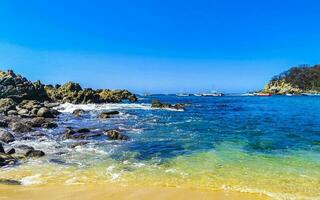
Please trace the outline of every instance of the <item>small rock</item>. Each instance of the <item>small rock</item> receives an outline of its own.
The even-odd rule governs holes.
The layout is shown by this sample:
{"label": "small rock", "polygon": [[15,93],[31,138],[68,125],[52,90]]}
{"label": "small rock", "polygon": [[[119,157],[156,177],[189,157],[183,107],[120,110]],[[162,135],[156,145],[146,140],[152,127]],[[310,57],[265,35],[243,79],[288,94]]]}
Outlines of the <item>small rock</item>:
{"label": "small rock", "polygon": [[72,114],[73,114],[78,117],[79,117],[85,113],[85,110],[81,109],[77,109],[75,110],[74,110]]}
{"label": "small rock", "polygon": [[70,128],[66,128],[68,129],[63,133],[61,138],[64,139],[72,139],[74,134],[77,133]]}
{"label": "small rock", "polygon": [[122,134],[119,132],[115,130],[111,130],[107,131],[106,135],[110,138],[108,139],[117,140],[127,140],[128,138],[127,136]]}
{"label": "small rock", "polygon": [[15,108],[16,103],[13,99],[9,98],[3,98],[1,99],[0,100],[0,112],[2,112],[6,113],[10,110],[14,110]]}
{"label": "small rock", "polygon": [[106,119],[111,117],[111,115],[115,115],[119,114],[119,111],[110,111],[108,112],[103,112],[99,114],[99,118],[102,119]]}
{"label": "small rock", "polygon": [[13,132],[21,133],[28,132],[32,131],[32,128],[28,125],[24,123],[20,122],[12,122],[14,123],[10,123],[9,126]]}
{"label": "small rock", "polygon": [[7,165],[7,163],[5,159],[0,156],[0,167]]}
{"label": "small rock", "polygon": [[78,146],[82,146],[88,144],[88,142],[75,142],[77,143],[73,143],[69,145],[70,148],[74,148]]}
{"label": "small rock", "polygon": [[56,128],[57,126],[57,124],[52,122],[53,121],[47,118],[41,117],[35,117],[37,118],[33,118],[30,122],[29,120],[29,125],[32,127],[36,127],[51,128]]}
{"label": "small rock", "polygon": [[0,130],[0,141],[3,141],[5,143],[9,143],[15,141],[15,139],[13,135],[9,132],[4,130]]}
{"label": "small rock", "polygon": [[82,129],[78,129],[77,132],[80,133],[86,133],[90,132],[90,129],[86,128],[80,128]]}
{"label": "small rock", "polygon": [[43,107],[39,109],[37,113],[38,118],[39,117],[50,118],[54,118],[54,116],[50,110],[47,108]]}
{"label": "small rock", "polygon": [[26,152],[25,156],[28,157],[41,157],[45,155],[46,154],[42,151],[38,150],[30,150]]}
{"label": "small rock", "polygon": [[7,115],[11,116],[18,115],[18,112],[15,110],[9,110],[7,113]]}
{"label": "small rock", "polygon": [[16,180],[6,179],[0,179],[0,184],[11,185],[21,185],[21,182]]}

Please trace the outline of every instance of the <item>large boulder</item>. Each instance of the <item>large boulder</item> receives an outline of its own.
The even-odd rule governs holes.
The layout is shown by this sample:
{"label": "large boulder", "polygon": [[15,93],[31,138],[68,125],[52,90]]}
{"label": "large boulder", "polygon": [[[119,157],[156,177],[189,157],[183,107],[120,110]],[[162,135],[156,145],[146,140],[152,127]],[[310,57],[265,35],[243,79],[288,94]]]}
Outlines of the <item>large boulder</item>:
{"label": "large boulder", "polygon": [[49,118],[53,118],[55,117],[51,110],[45,107],[40,108],[37,112],[37,116],[40,117]]}
{"label": "large boulder", "polygon": [[25,156],[28,157],[41,157],[45,155],[45,153],[43,151],[39,150],[30,150],[26,152]]}
{"label": "large boulder", "polygon": [[0,141],[4,142],[5,143],[9,143],[15,141],[15,139],[13,135],[9,132],[5,130],[0,130]]}
{"label": "large boulder", "polygon": [[101,119],[105,119],[109,118],[113,115],[115,115],[119,114],[119,111],[107,111],[109,112],[104,112],[100,113],[98,117]]}
{"label": "large boulder", "polygon": [[35,127],[50,128],[56,128],[57,126],[58,125],[51,120],[53,119],[50,119],[42,117],[37,117],[35,118],[34,118],[27,122],[27,124],[31,126],[31,127]]}
{"label": "large boulder", "polygon": [[19,133],[23,133],[32,131],[32,129],[28,124],[21,122],[12,122],[9,124],[9,128],[14,132]]}

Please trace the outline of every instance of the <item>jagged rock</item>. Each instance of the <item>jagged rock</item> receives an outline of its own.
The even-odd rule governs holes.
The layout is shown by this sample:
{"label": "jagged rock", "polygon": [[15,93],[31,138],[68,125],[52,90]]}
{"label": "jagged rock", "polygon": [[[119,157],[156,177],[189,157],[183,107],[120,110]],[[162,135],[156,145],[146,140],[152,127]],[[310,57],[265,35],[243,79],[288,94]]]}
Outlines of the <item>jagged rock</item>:
{"label": "jagged rock", "polygon": [[128,137],[127,136],[122,134],[119,132],[115,130],[111,130],[107,131],[106,135],[110,138],[108,139],[117,140],[128,140]]}
{"label": "jagged rock", "polygon": [[73,114],[78,117],[79,117],[85,113],[85,110],[81,109],[77,109],[73,111]]}
{"label": "jagged rock", "polygon": [[75,131],[70,128],[66,128],[68,129],[65,131],[63,132],[65,133],[63,133],[61,138],[65,140],[66,139],[72,139],[74,134],[77,133]]}
{"label": "jagged rock", "polygon": [[154,108],[159,108],[166,109],[164,108],[173,109],[180,110],[184,109],[185,105],[186,104],[173,104],[163,103],[159,100],[153,100],[152,103],[151,107]]}
{"label": "jagged rock", "polygon": [[24,123],[20,122],[13,122],[9,124],[9,126],[13,132],[21,133],[28,132],[32,131],[32,128],[28,125]]}
{"label": "jagged rock", "polygon": [[0,98],[11,98],[16,101],[21,101],[25,99],[30,99],[43,100],[48,99],[48,97],[44,89],[44,87],[40,82],[40,81],[33,83],[20,75],[16,75],[12,70],[8,70],[8,72],[1,72],[0,79]]}
{"label": "jagged rock", "polygon": [[30,150],[26,152],[25,156],[28,157],[41,157],[45,155],[46,154],[42,151],[38,150]]}
{"label": "jagged rock", "polygon": [[40,117],[48,118],[52,118],[56,117],[54,115],[48,108],[43,107],[39,109],[37,113],[37,116]]}
{"label": "jagged rock", "polygon": [[0,167],[2,167],[6,165],[7,165],[7,163],[5,159],[0,156]]}
{"label": "jagged rock", "polygon": [[9,132],[5,130],[0,130],[0,141],[4,142],[5,143],[9,143],[15,141],[15,139],[13,135]]}

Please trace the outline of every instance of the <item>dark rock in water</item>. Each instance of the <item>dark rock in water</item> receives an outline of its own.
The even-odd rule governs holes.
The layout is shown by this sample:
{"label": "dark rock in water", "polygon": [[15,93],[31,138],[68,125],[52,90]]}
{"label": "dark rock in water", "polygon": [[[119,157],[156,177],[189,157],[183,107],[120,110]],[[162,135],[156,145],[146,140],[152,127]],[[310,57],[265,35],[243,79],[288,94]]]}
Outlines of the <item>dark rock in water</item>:
{"label": "dark rock in water", "polygon": [[73,113],[74,115],[79,117],[85,113],[85,110],[81,109],[77,109],[73,111]]}
{"label": "dark rock in water", "polygon": [[6,128],[7,126],[8,128],[8,122],[7,122],[4,120],[0,120],[0,127]]}
{"label": "dark rock in water", "polygon": [[110,115],[105,113],[100,113],[98,117],[101,119],[106,119],[110,118]]}
{"label": "dark rock in water", "polygon": [[82,146],[88,144],[88,142],[76,142],[69,145],[70,148],[74,148],[78,146]]}
{"label": "dark rock in water", "polygon": [[32,128],[28,125],[24,123],[20,122],[13,122],[9,124],[9,126],[13,132],[21,133],[28,132],[32,131]]}
{"label": "dark rock in water", "polygon": [[0,167],[2,167],[6,165],[7,165],[7,163],[5,159],[0,156]]}
{"label": "dark rock in water", "polygon": [[53,113],[47,108],[43,107],[39,109],[37,113],[38,118],[39,117],[50,118],[54,118],[54,117]]}
{"label": "dark rock in water", "polygon": [[[10,98],[4,98],[0,99],[0,113],[4,113],[7,114],[7,112],[11,110],[15,110],[15,107],[17,103],[12,99]],[[0,84],[0,89],[1,87],[1,82]],[[1,92],[1,88],[0,90]],[[1,93],[0,95],[1,97]]]}
{"label": "dark rock in water", "polygon": [[5,143],[9,143],[15,141],[15,139],[13,135],[9,132],[5,130],[0,130],[0,141],[4,142]]}
{"label": "dark rock in water", "polygon": [[82,129],[78,129],[77,132],[80,133],[86,133],[90,132],[90,129],[86,128],[80,128]]}
{"label": "dark rock in water", "polygon": [[183,110],[186,105],[184,104],[173,104],[163,103],[159,100],[153,100],[152,103],[151,107],[154,108],[159,108],[166,109],[166,108],[170,109]]}
{"label": "dark rock in water", "polygon": [[101,119],[105,119],[109,118],[113,115],[115,115],[119,114],[119,111],[109,111],[107,112],[103,112],[99,114],[99,118]]}
{"label": "dark rock in water", "polygon": [[10,149],[6,151],[6,154],[11,155],[16,153],[15,149],[14,148],[10,148]]}
{"label": "dark rock in water", "polygon": [[110,138],[108,139],[117,140],[128,140],[128,137],[127,136],[122,134],[119,132],[115,130],[111,130],[107,131],[106,135]]}
{"label": "dark rock in water", "polygon": [[66,128],[68,129],[65,131],[63,132],[65,133],[63,133],[61,138],[65,140],[66,139],[72,139],[74,134],[77,133],[75,131],[70,128]]}
{"label": "dark rock in water", "polygon": [[52,120],[47,118],[41,117],[38,117],[34,118],[27,123],[32,127],[36,127],[49,128],[56,128],[57,126],[57,124],[52,122]]}
{"label": "dark rock in water", "polygon": [[30,146],[26,145],[18,145],[20,146],[16,146],[15,149],[16,153],[23,155],[25,155],[28,151],[33,150],[34,150],[34,148]]}
{"label": "dark rock in water", "polygon": [[38,150],[30,150],[26,152],[25,156],[28,157],[41,157],[45,155],[46,154],[42,151]]}
{"label": "dark rock in water", "polygon": [[0,142],[0,153],[5,153],[5,151],[2,144]]}
{"label": "dark rock in water", "polygon": [[21,182],[16,180],[6,179],[0,179],[0,184],[9,185],[21,185]]}

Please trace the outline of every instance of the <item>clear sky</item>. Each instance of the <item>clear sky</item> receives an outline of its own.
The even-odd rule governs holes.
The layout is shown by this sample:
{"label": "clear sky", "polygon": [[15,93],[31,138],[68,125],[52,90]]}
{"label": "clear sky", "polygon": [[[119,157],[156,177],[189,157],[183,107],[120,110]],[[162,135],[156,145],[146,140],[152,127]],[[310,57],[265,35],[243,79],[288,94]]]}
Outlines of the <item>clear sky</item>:
{"label": "clear sky", "polygon": [[69,80],[77,81],[86,87],[101,88],[127,88],[137,92],[152,92],[167,93],[184,91],[189,92],[216,90],[227,92],[243,92],[261,88],[273,76],[294,65],[319,63],[320,55],[320,1],[314,0],[166,0],[58,0],[51,1],[46,0],[0,0],[0,69],[11,68],[33,80],[41,79],[44,83],[62,83]]}

